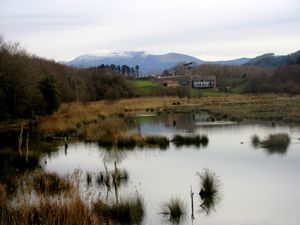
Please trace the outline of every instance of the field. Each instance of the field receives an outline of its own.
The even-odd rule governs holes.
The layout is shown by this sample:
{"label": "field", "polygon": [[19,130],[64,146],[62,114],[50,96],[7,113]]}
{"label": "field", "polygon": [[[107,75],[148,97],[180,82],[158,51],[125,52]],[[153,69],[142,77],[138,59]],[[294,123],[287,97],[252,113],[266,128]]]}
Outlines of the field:
{"label": "field", "polygon": [[[164,87],[160,84],[152,80],[144,80],[138,79],[140,80],[129,80],[130,84],[132,84],[135,89],[140,96],[149,96],[158,89],[166,89],[169,87]],[[221,92],[216,90],[204,89],[198,89],[190,88],[189,92],[191,97],[208,96],[221,96],[225,94]]]}
{"label": "field", "polygon": [[148,96],[150,95],[152,90],[161,86],[160,84],[154,81],[148,80],[132,80],[130,81],[129,81],[133,86],[138,93],[139,95],[144,96]]}

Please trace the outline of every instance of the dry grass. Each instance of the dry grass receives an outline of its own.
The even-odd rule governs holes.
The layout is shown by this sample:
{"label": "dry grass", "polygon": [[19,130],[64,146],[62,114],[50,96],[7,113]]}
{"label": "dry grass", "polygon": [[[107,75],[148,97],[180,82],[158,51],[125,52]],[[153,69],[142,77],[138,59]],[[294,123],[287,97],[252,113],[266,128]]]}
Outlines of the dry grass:
{"label": "dry grass", "polygon": [[143,200],[140,196],[136,196],[130,197],[126,199],[122,199],[117,203],[110,204],[106,204],[101,201],[96,202],[92,205],[92,209],[95,214],[97,215],[100,220],[107,221],[112,221],[117,223],[115,224],[141,224],[143,220],[145,212],[145,208]]}
{"label": "dry grass", "polygon": [[[104,203],[100,198],[101,194],[96,199],[83,196],[79,189],[80,183],[82,180],[82,172],[76,171],[71,175],[61,178],[54,174],[45,172],[41,170],[38,170],[18,177],[18,190],[13,198],[8,196],[7,187],[0,184],[0,225],[10,225],[37,224],[50,225],[54,224],[79,225],[93,225],[132,224],[141,224],[143,220],[145,212],[144,200],[137,194],[127,197],[116,202]],[[118,170],[118,174],[111,174],[113,182],[121,182],[121,179],[128,179],[128,172],[124,170]],[[40,185],[36,187],[36,181],[43,183],[41,189]],[[50,196],[44,192],[50,192],[54,187],[54,191]],[[67,183],[71,188],[65,188]]]}
{"label": "dry grass", "polygon": [[[161,111],[165,110],[181,112],[195,109],[208,111],[212,115],[213,119],[221,119],[242,120],[246,119],[253,120],[276,120],[291,122],[300,122],[300,96],[277,95],[273,94],[255,95],[245,95],[227,94],[229,95],[203,97],[199,98],[184,99],[180,99],[176,97],[163,97],[122,99],[122,100],[110,102],[104,101],[93,102],[84,104],[80,103],[67,103],[63,104],[58,112],[40,119],[39,124],[40,130],[44,132],[53,134],[56,132],[76,129],[76,125],[82,121],[92,121],[99,120],[99,116],[107,118],[108,121],[114,116],[126,116],[141,113],[146,113],[150,108],[154,111]],[[180,104],[172,104],[175,102]]]}
{"label": "dry grass", "polygon": [[112,115],[117,115],[121,113],[126,114],[126,115],[146,111],[146,108],[163,108],[168,106],[174,101],[179,101],[179,98],[164,97],[166,98],[135,98],[109,102],[110,101],[101,101],[88,103],[84,104],[80,103],[68,103],[62,104],[60,110],[52,115],[41,118],[40,123],[40,130],[47,131],[53,133],[56,131],[61,131],[74,128],[75,125],[84,120],[86,121],[97,120],[99,115],[104,115],[102,116],[108,117]]}
{"label": "dry grass", "polygon": [[[12,225],[35,224],[41,224],[50,225],[54,224],[79,225],[90,225],[103,224],[96,215],[93,214],[87,204],[83,202],[78,191],[77,184],[79,178],[78,173],[75,172],[72,176],[61,179],[54,174],[48,174],[42,171],[35,171],[35,172],[20,176],[18,181],[19,185],[19,191],[12,201],[7,195],[7,191],[5,186],[0,186],[0,225],[4,225],[8,224]],[[36,186],[36,182],[37,180],[42,183],[42,189],[40,185]],[[50,192],[56,190],[50,195],[45,195],[45,192]],[[65,188],[67,183],[68,189]]]}

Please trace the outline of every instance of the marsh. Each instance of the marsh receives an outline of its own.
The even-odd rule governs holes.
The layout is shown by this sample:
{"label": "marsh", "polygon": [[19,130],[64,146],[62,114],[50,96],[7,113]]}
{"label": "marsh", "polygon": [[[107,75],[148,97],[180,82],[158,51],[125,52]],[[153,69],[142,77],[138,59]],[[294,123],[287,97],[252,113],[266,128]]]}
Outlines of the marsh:
{"label": "marsh", "polygon": [[[145,212],[140,224],[150,225],[163,224],[167,221],[160,214],[160,206],[162,202],[167,202],[174,197],[180,198],[186,207],[186,218],[179,223],[184,224],[191,224],[190,189],[194,190],[194,224],[213,224],[236,225],[248,223],[259,225],[265,224],[266,220],[271,225],[296,224],[299,220],[300,198],[299,184],[300,154],[299,149],[300,125],[294,125],[263,123],[256,123],[202,122],[203,116],[190,114],[167,114],[156,116],[133,118],[134,122],[130,128],[130,132],[146,136],[160,135],[171,140],[175,135],[190,136],[194,135],[207,136],[209,142],[205,145],[176,145],[171,142],[165,150],[158,147],[142,147],[137,146],[129,149],[116,147],[108,149],[92,142],[70,141],[68,145],[67,154],[63,141],[45,145],[48,150],[42,150],[45,146],[39,144],[40,153],[35,155],[40,160],[35,162],[35,167],[41,167],[47,172],[54,172],[62,177],[79,168],[84,175],[88,174],[88,182],[85,177],[80,183],[80,190],[83,196],[98,196],[105,201],[115,203],[121,199],[137,194],[143,198]],[[202,200],[198,194],[201,189],[198,175],[206,168],[215,173],[220,183],[218,192],[219,196],[209,213],[203,212],[201,206]],[[263,139],[275,133],[287,133],[290,138],[290,144],[284,153],[268,152],[263,148],[254,148],[251,138],[256,134]],[[119,171],[126,171],[126,178],[118,185],[114,185],[111,177],[110,189],[104,184],[99,186],[100,180],[99,175],[114,172],[116,167]],[[3,155],[1,167],[3,173],[11,171],[13,167],[7,167],[14,157],[7,158],[8,147],[2,148]],[[35,142],[29,142],[29,146],[35,149]],[[19,151],[15,151],[16,156]]]}

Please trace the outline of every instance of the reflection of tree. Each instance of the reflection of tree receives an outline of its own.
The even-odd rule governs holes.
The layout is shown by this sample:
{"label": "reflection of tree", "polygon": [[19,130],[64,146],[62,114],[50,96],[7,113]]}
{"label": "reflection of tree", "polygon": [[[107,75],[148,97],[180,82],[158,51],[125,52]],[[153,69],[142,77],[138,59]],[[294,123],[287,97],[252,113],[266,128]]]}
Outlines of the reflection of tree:
{"label": "reflection of tree", "polygon": [[39,163],[43,155],[57,150],[56,145],[57,147],[58,143],[49,143],[39,140],[38,135],[34,131],[27,128],[21,126],[21,129],[15,130],[11,130],[4,132],[0,132],[0,182],[5,184],[9,187],[8,190],[14,191],[14,181],[16,177],[22,175],[25,171],[33,170],[39,167]]}
{"label": "reflection of tree", "polygon": [[107,200],[112,187],[113,187],[115,194],[116,204],[118,204],[119,200],[119,187],[124,186],[128,183],[129,179],[129,175],[127,170],[123,169],[119,169],[117,166],[117,162],[115,160],[114,165],[114,170],[109,171],[105,163],[104,162],[105,171],[101,171],[96,177],[96,181],[99,187],[105,187],[106,189],[106,200]]}
{"label": "reflection of tree", "polygon": [[212,211],[213,211],[220,200],[220,182],[218,178],[216,177],[215,173],[207,169],[204,169],[203,172],[198,174],[198,175],[200,179],[201,189],[199,194],[202,202],[201,201],[200,208],[201,206],[201,211],[205,211],[207,215]]}
{"label": "reflection of tree", "polygon": [[104,162],[114,162],[116,161],[118,163],[122,162],[127,156],[127,155],[126,151],[122,150],[119,151],[117,148],[107,149],[109,148],[101,148],[103,149],[102,153],[102,157]]}

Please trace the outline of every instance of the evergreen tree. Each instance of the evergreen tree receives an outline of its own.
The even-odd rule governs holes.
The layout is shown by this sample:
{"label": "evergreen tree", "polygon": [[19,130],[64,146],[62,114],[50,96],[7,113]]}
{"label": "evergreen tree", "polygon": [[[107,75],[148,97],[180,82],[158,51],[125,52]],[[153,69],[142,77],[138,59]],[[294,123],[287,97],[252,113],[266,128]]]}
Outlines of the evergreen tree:
{"label": "evergreen tree", "polygon": [[45,112],[48,114],[50,114],[58,110],[60,103],[60,93],[55,81],[52,77],[45,77],[40,83],[40,88],[43,95],[43,97],[46,103],[46,108]]}
{"label": "evergreen tree", "polygon": [[139,77],[139,67],[140,69],[139,65],[136,65],[135,67],[136,77]]}

